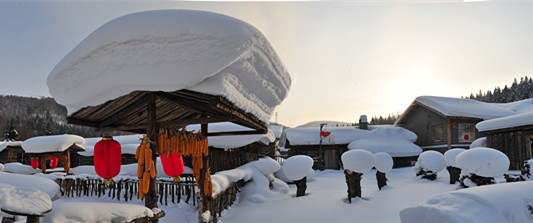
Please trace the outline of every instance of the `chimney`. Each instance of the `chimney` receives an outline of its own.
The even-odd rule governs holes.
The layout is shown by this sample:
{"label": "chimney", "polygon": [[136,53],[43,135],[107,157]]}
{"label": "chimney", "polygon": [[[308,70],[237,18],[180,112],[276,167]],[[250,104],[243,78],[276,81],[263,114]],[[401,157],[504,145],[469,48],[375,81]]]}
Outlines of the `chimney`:
{"label": "chimney", "polygon": [[361,115],[359,121],[359,128],[361,129],[368,130],[368,123],[366,115]]}

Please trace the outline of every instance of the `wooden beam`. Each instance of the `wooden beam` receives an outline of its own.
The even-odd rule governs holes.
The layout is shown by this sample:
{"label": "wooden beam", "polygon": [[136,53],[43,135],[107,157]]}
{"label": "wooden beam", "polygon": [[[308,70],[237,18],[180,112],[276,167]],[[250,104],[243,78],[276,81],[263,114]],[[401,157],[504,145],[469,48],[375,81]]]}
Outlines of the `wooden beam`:
{"label": "wooden beam", "polygon": [[249,135],[262,134],[266,134],[266,132],[255,130],[257,131],[239,131],[221,132],[212,132],[207,134],[207,136],[222,136],[239,135]]}
{"label": "wooden beam", "polygon": [[451,119],[449,118],[447,118],[447,149],[450,150],[451,148],[451,139],[452,141],[451,134]]}
{"label": "wooden beam", "polygon": [[75,118],[69,117],[67,117],[67,122],[70,124],[81,125],[90,127],[99,128],[99,123]]}
{"label": "wooden beam", "polygon": [[128,104],[128,105],[116,110],[113,114],[110,115],[106,118],[102,120],[101,121],[99,125],[100,128],[105,128],[103,127],[109,126],[116,122],[121,120],[130,115],[133,113],[137,113],[137,110],[142,107],[146,107],[150,98],[151,97],[147,94],[143,94],[140,98],[133,102]]}
{"label": "wooden beam", "polygon": [[204,113],[205,111],[205,105],[210,103],[208,102],[210,101],[205,101],[193,100],[182,97],[178,95],[160,91],[156,92],[153,93],[159,98],[168,102],[170,102],[186,109],[194,111],[198,113]]}

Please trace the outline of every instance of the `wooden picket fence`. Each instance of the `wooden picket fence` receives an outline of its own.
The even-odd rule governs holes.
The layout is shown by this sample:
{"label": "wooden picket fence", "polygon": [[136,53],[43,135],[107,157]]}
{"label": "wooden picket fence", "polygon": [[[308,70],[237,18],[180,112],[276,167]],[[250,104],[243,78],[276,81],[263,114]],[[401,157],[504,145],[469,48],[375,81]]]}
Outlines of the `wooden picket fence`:
{"label": "wooden picket fence", "polygon": [[[135,199],[139,199],[138,186],[138,179],[132,178],[118,180],[115,184],[109,185],[104,184],[102,179],[86,178],[72,178],[67,177],[55,179],[60,187],[62,196],[73,197],[80,197],[84,196],[91,197],[99,197],[106,196],[113,199],[128,201]],[[159,203],[162,205],[168,205],[169,201],[175,204],[183,200],[188,203],[192,202],[193,207],[197,205],[196,188],[196,183],[194,177],[191,175],[182,175],[181,182],[174,183],[170,180],[158,178],[156,187],[159,198]]]}

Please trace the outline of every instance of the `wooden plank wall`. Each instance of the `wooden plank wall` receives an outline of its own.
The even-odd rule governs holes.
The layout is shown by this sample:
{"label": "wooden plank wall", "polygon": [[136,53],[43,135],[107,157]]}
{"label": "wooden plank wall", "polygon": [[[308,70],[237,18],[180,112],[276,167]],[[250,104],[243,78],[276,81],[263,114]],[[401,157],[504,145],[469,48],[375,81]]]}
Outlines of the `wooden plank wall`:
{"label": "wooden plank wall", "polygon": [[513,132],[493,133],[487,135],[487,147],[498,149],[507,155],[510,161],[510,169],[515,170],[520,170],[522,167],[525,160],[530,159],[527,155],[527,151],[526,140],[522,131],[517,131]]}

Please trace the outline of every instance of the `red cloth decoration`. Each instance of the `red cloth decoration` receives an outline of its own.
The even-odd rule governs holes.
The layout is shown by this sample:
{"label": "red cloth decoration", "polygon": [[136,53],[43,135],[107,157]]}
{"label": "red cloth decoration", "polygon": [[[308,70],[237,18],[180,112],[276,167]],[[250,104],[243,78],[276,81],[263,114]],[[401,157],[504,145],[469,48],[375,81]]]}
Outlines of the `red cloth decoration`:
{"label": "red cloth decoration", "polygon": [[469,135],[464,135],[464,140],[469,140]]}
{"label": "red cloth decoration", "polygon": [[52,158],[50,161],[50,168],[52,168],[52,169],[57,167],[58,165],[58,158]]}
{"label": "red cloth decoration", "polygon": [[176,152],[168,157],[167,157],[163,154],[161,154],[161,160],[165,174],[171,177],[175,178],[180,176],[184,171],[184,165],[183,161],[182,156],[179,156]]}
{"label": "red cloth decoration", "polygon": [[39,163],[38,159],[34,159],[36,158],[32,159],[31,160],[31,167],[35,169],[37,169],[39,167]]}
{"label": "red cloth decoration", "polygon": [[322,131],[321,130],[320,135],[326,137],[330,135],[331,133],[332,132]]}
{"label": "red cloth decoration", "polygon": [[103,137],[94,147],[94,164],[96,173],[107,181],[119,174],[121,166],[121,148],[120,144],[111,137]]}

